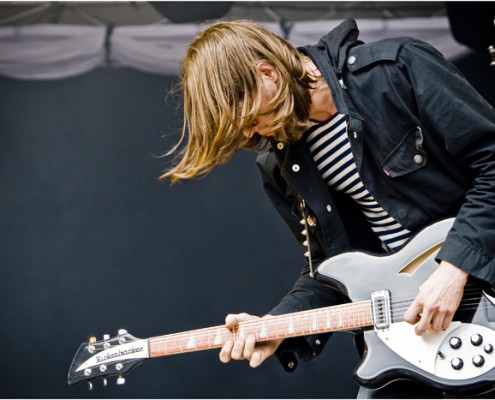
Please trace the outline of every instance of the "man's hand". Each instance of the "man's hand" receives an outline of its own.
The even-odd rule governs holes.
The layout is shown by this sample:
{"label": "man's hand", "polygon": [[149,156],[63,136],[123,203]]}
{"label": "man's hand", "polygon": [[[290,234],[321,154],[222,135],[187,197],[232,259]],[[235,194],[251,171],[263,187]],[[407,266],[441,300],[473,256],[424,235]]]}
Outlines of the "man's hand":
{"label": "man's hand", "polygon": [[[248,335],[243,338],[238,337],[235,342],[231,341],[227,341],[221,349],[219,357],[223,363],[227,363],[231,361],[231,359],[238,360],[248,360],[251,367],[254,368],[258,367],[263,361],[274,353],[283,340],[284,339],[266,341],[264,342],[256,343],[256,338],[252,335]],[[226,328],[233,331],[239,324],[241,322],[261,318],[245,313],[239,314],[229,314],[226,318]]]}
{"label": "man's hand", "polygon": [[416,334],[420,335],[424,333],[429,329],[436,331],[448,328],[459,305],[462,299],[464,288],[468,277],[468,273],[453,265],[443,260],[439,266],[421,286],[420,290],[415,299],[404,315],[404,319],[411,324],[417,323],[415,330]]}

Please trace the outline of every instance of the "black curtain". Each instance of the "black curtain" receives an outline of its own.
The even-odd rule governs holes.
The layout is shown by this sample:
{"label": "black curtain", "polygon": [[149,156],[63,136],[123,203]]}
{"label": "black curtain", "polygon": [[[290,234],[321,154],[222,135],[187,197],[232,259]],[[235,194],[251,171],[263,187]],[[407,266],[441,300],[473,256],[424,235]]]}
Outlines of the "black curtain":
{"label": "black curtain", "polygon": [[252,153],[240,152],[228,165],[218,168],[204,179],[173,186],[156,181],[167,160],[157,157],[177,141],[181,115],[179,105],[168,92],[175,82],[170,78],[141,73],[133,70],[102,68],[74,78],[52,81],[21,81],[0,77],[0,307],[2,319],[0,338],[3,348],[0,360],[0,396],[10,398],[352,398],[357,391],[351,375],[357,359],[350,334],[336,334],[319,360],[301,365],[294,374],[285,373],[274,358],[254,371],[244,362],[221,364],[216,350],[148,360],[128,376],[125,386],[116,386],[113,378],[106,389],[97,381],[91,393],[86,386],[69,387],[66,382],[69,365],[80,343],[92,336],[115,335],[120,327],[141,338],[222,324],[227,313],[245,311],[260,315],[268,311],[290,288],[303,265],[302,250],[276,215],[261,189]]}

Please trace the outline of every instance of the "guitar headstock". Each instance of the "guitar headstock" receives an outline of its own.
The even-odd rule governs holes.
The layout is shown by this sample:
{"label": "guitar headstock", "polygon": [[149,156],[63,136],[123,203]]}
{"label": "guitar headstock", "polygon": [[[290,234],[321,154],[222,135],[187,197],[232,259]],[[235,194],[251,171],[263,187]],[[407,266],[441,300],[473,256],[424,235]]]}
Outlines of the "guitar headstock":
{"label": "guitar headstock", "polygon": [[118,336],[111,338],[106,334],[101,341],[97,341],[96,338],[92,338],[86,343],[81,344],[73,359],[68,375],[68,384],[75,385],[84,382],[88,382],[90,390],[92,388],[92,381],[99,379],[103,379],[106,386],[106,378],[112,376],[117,376],[117,384],[123,384],[126,380],[122,377],[133,368],[141,363],[149,357],[148,340],[135,338],[124,330],[119,330]]}

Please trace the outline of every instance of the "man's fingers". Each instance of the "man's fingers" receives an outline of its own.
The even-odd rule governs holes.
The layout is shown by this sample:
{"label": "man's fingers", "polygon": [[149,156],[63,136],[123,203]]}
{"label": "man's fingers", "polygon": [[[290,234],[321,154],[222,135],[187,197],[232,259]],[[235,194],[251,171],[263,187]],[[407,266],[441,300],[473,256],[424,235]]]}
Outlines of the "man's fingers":
{"label": "man's fingers", "polygon": [[444,328],[443,327],[447,319],[445,315],[437,313],[433,318],[431,321],[430,328],[432,330],[436,332],[437,332]]}
{"label": "man's fingers", "polygon": [[250,360],[253,354],[255,348],[256,342],[256,338],[253,336],[248,336],[245,341],[243,355],[244,359]]}
{"label": "man's fingers", "polygon": [[239,323],[239,318],[238,320],[237,315],[232,314],[228,314],[225,319],[225,324],[226,328],[231,330],[235,328]]}
{"label": "man's fingers", "polygon": [[251,367],[255,368],[262,364],[264,360],[274,353],[283,339],[257,343],[255,336],[251,334],[246,336],[237,331],[239,326],[242,322],[260,318],[246,313],[239,314],[228,314],[225,319],[225,327],[233,332],[237,332],[235,340],[230,340],[225,343],[220,351],[219,358],[223,363],[227,363],[233,360],[248,360]]}
{"label": "man's fingers", "polygon": [[415,300],[410,306],[404,315],[404,320],[409,323],[411,324],[415,324],[416,323],[420,320],[421,316],[422,307],[417,306],[417,302]]}
{"label": "man's fingers", "polygon": [[255,368],[256,368],[261,365],[265,358],[265,357],[261,351],[257,351],[253,353],[250,360],[250,367]]}
{"label": "man's fingers", "polygon": [[232,349],[231,354],[232,359],[237,360],[241,360],[245,358],[243,356],[244,352],[244,348],[245,342],[244,338],[238,337],[235,341]]}
{"label": "man's fingers", "polygon": [[423,312],[418,323],[417,324],[415,328],[415,332],[417,335],[421,335],[425,333],[428,329],[430,325],[432,316],[429,313]]}
{"label": "man's fingers", "polygon": [[234,344],[233,341],[226,341],[219,354],[220,361],[223,363],[227,363],[230,362],[232,349]]}
{"label": "man's fingers", "polygon": [[[438,267],[420,287],[420,290],[415,299],[404,315],[404,320],[412,324],[417,323],[415,330],[416,334],[420,335],[424,333],[429,329],[436,332],[442,329],[447,329],[452,321],[454,315],[462,299],[465,285],[468,278],[468,273],[446,261],[442,261]],[[420,320],[416,317],[421,314]]]}

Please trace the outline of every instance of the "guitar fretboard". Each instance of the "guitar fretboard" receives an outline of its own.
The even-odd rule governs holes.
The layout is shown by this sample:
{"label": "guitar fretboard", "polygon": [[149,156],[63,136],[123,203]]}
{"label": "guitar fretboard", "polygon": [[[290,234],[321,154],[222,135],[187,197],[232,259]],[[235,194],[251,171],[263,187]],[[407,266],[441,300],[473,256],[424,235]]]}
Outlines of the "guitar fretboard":
{"label": "guitar fretboard", "polygon": [[373,321],[370,300],[351,303],[276,316],[272,316],[240,323],[236,331],[227,330],[224,325],[149,338],[150,357],[157,357],[187,352],[191,352],[222,347],[228,341],[235,341],[238,337],[255,336],[257,341],[263,341],[343,330],[350,330],[373,325]]}

